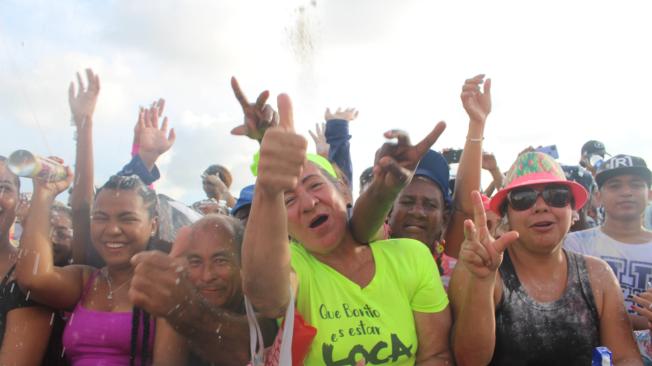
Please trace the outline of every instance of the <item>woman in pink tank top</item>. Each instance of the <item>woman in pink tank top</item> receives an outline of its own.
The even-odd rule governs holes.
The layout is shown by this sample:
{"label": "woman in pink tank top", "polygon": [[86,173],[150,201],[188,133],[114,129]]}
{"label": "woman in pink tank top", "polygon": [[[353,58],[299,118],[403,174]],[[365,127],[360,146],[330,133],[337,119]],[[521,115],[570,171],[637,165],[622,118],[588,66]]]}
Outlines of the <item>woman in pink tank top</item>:
{"label": "woman in pink tank top", "polygon": [[157,201],[155,192],[146,186],[135,176],[114,176],[97,192],[92,210],[89,239],[107,266],[99,269],[83,265],[53,266],[52,248],[48,241],[50,227],[48,215],[49,208],[56,195],[66,189],[72,179],[71,173],[67,182],[46,183],[36,180],[29,220],[21,244],[24,253],[17,266],[17,279],[22,289],[31,293],[32,298],[41,303],[57,309],[72,311],[63,336],[64,353],[72,366],[109,365],[183,365],[186,358],[185,341],[162,319],[150,319],[149,314],[133,306],[128,297],[128,292],[133,272],[130,260],[133,255],[147,249],[152,235],[157,231],[156,205]]}

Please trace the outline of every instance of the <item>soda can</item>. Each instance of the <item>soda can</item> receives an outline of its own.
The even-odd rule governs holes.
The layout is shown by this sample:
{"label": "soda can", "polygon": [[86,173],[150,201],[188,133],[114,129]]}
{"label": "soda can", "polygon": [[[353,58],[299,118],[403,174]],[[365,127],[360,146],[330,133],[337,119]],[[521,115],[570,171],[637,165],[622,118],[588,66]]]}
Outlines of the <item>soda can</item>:
{"label": "soda can", "polygon": [[10,155],[7,161],[8,168],[15,174],[20,177],[35,178],[52,182],[63,180],[67,177],[67,172],[64,166],[56,161],[33,154],[26,150],[17,150]]}
{"label": "soda can", "polygon": [[593,349],[592,366],[613,366],[612,352],[606,347],[597,347]]}

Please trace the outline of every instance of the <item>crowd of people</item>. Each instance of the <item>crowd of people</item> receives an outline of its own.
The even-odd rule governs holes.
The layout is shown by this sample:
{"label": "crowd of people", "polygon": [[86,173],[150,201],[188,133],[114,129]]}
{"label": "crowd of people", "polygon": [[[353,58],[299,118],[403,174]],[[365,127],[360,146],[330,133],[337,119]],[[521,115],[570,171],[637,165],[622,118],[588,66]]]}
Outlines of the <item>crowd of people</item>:
{"label": "crowd of people", "polygon": [[[182,203],[154,189],[160,174],[155,162],[174,146],[176,135],[166,116],[163,98],[138,111],[130,162],[96,189],[94,178],[93,141],[94,111],[100,92],[100,78],[90,69],[69,87],[69,104],[77,134],[74,170],[55,156],[48,163],[65,167],[64,179],[34,176],[32,193],[26,195],[17,174],[22,174],[6,157],[0,157],[0,332],[0,365],[454,365],[589,365],[598,347],[607,347],[615,365],[652,365],[652,217],[650,205],[652,174],[642,158],[623,154],[609,155],[603,143],[592,140],[583,145],[578,165],[560,165],[554,149],[529,147],[520,152],[507,172],[499,169],[495,155],[483,151],[484,132],[491,109],[491,80],[479,75],[464,81],[460,101],[470,120],[460,156],[432,148],[447,126],[441,121],[414,144],[403,130],[388,130],[371,167],[363,167],[358,198],[353,198],[354,165],[350,150],[349,123],[359,115],[354,108],[326,110],[323,123],[310,132],[318,151],[308,152],[306,138],[295,132],[291,97],[279,94],[276,109],[267,103],[270,93],[264,90],[252,104],[233,77],[230,83],[245,119],[231,134],[257,141],[260,148],[251,161],[252,180],[238,193],[231,192],[233,177],[223,162],[208,161],[200,181],[207,198],[194,203]],[[481,192],[481,171],[489,171],[493,181]],[[68,203],[55,200],[65,190],[70,192]],[[455,177],[450,175],[450,165],[457,164]]]}

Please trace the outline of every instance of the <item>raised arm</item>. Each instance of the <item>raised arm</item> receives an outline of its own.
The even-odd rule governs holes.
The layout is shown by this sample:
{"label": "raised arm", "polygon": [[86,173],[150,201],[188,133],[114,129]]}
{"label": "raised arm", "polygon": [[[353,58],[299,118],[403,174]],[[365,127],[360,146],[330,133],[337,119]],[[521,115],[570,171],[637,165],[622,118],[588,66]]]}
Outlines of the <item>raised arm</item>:
{"label": "raised arm", "polygon": [[358,117],[358,111],[354,108],[347,108],[343,110],[339,108],[333,114],[328,108],[325,114],[326,125],[323,131],[329,148],[328,159],[339,167],[346,176],[348,180],[350,188],[352,188],[353,170],[350,151],[350,145],[349,141],[352,137],[349,133],[349,123]]}
{"label": "raised arm", "polygon": [[503,185],[504,177],[498,166],[495,155],[491,153],[484,152],[482,156],[482,169],[486,170],[490,173],[492,177],[492,181],[487,187],[483,193],[490,198],[493,192],[501,189]]}
{"label": "raised arm", "polygon": [[231,83],[233,91],[243,111],[244,117],[243,124],[232,129],[231,134],[241,136],[246,136],[261,143],[266,130],[269,128],[277,126],[279,122],[279,114],[266,102],[269,97],[269,91],[266,90],[260,93],[255,103],[250,103],[245,95],[242,91],[236,78],[232,76]]}
{"label": "raised arm", "polygon": [[282,316],[289,302],[290,268],[290,249],[288,241],[287,214],[284,199],[284,192],[293,189],[297,186],[306,158],[307,141],[300,135],[295,133],[291,101],[287,95],[282,94],[277,97],[280,119],[279,126],[268,130],[262,140],[256,185],[250,214],[246,228],[244,239],[242,263],[244,291],[254,306],[264,317],[273,318]]}
{"label": "raised arm", "polygon": [[472,195],[471,201],[473,205],[474,220],[468,220],[464,222],[465,239],[462,245],[460,253],[460,263],[456,266],[452,276],[449,288],[449,295],[453,310],[454,325],[451,339],[453,350],[458,365],[475,365],[488,364],[493,356],[495,345],[495,309],[501,290],[497,287],[501,285],[497,270],[502,262],[503,254],[509,243],[518,238],[518,233],[512,231],[505,234],[497,240],[492,239],[486,224],[486,215],[484,211],[480,194],[476,190]]}
{"label": "raised arm", "polygon": [[415,146],[411,144],[406,132],[398,130],[392,130],[385,133],[385,137],[389,139],[397,138],[397,143],[386,143],[377,151],[373,170],[374,176],[368,189],[360,195],[354,206],[351,221],[352,232],[357,241],[364,243],[369,242],[376,238],[396,198],[404,187],[409,183],[420,160],[437,140],[446,127],[445,122],[439,122],[429,134]]}
{"label": "raised arm", "polygon": [[158,158],[170,149],[174,143],[176,136],[174,128],[168,129],[169,126],[168,117],[164,117],[159,129],[159,120],[163,115],[165,104],[165,99],[160,99],[156,102],[148,109],[144,109],[140,111],[139,118],[137,126],[139,139],[138,143],[139,147],[138,155],[142,160],[149,173],[156,169],[155,164]]}
{"label": "raised arm", "polygon": [[16,268],[16,278],[22,290],[26,293],[30,292],[30,297],[41,303],[57,309],[68,309],[76,304],[81,294],[83,279],[83,271],[81,266],[56,267],[53,263],[52,246],[49,239],[51,230],[49,217],[50,207],[56,196],[71,184],[73,177],[72,171],[67,167],[68,173],[66,180],[55,182],[45,182],[34,178],[34,191],[27,224],[20,242],[21,253]]}
{"label": "raised arm", "polygon": [[[484,75],[478,75],[473,78],[466,80],[462,90],[461,97],[462,103],[469,117],[469,122],[465,145],[460,160],[455,183],[452,213],[445,235],[445,251],[447,255],[456,258],[458,257],[461,243],[464,239],[464,220],[471,217],[473,210],[473,205],[470,199],[472,191],[480,189],[480,185],[482,157],[482,147],[486,119],[491,110],[491,79],[484,80]],[[480,92],[480,85],[484,82],[484,91]]]}
{"label": "raised arm", "polygon": [[86,69],[88,87],[84,86],[81,75],[77,73],[78,84],[76,89],[73,81],[69,87],[69,104],[77,134],[75,165],[75,178],[70,200],[72,215],[73,232],[72,249],[73,262],[79,264],[87,263],[86,252],[86,246],[90,241],[90,208],[93,200],[94,190],[93,142],[92,138],[93,122],[93,116],[100,89],[100,83],[99,76],[90,69]]}

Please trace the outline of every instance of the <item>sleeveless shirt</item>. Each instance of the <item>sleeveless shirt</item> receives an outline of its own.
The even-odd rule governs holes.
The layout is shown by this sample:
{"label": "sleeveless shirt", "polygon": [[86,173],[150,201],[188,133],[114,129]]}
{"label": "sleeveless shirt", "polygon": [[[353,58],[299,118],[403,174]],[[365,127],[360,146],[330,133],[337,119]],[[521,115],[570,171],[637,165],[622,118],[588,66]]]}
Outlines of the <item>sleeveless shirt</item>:
{"label": "sleeveless shirt", "polygon": [[491,365],[591,365],[592,349],[600,345],[599,318],[592,291],[584,258],[580,254],[564,251],[567,259],[567,283],[565,291],[559,299],[546,303],[540,303],[529,296],[519,280],[508,252],[505,252],[504,259],[500,269],[503,285],[503,293],[496,309],[496,342]]}

